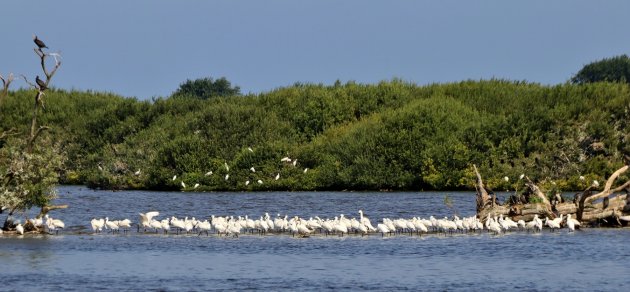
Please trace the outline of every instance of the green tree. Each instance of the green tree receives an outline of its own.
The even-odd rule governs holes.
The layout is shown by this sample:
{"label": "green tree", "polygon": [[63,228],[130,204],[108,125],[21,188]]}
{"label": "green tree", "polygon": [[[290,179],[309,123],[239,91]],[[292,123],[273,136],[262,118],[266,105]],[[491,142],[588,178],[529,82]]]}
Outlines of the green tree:
{"label": "green tree", "polygon": [[571,80],[573,83],[580,84],[605,81],[610,82],[630,82],[630,58],[624,54],[624,55],[608,58],[585,65]]}
{"label": "green tree", "polygon": [[[44,105],[45,91],[49,91],[51,79],[61,64],[57,54],[45,53],[39,44],[35,51],[40,59],[44,80],[37,76],[35,84],[30,82],[24,77],[25,81],[36,90],[33,111],[30,123],[30,133],[26,138],[11,129],[0,134],[0,140],[4,140],[0,149],[0,173],[4,173],[0,181],[0,207],[9,209],[9,219],[14,212],[23,212],[35,206],[41,207],[41,211],[37,217],[40,218],[50,210],[64,208],[68,206],[49,206],[50,201],[56,197],[55,188],[59,179],[59,172],[64,162],[65,157],[62,153],[58,144],[53,141],[51,136],[46,134],[51,129],[47,126],[38,126]],[[47,67],[47,58],[52,56],[55,60],[55,64],[51,71]],[[6,220],[3,229],[12,228],[13,223]],[[25,230],[37,227],[26,225]],[[8,113],[3,107],[2,114]],[[8,88],[8,83],[4,86]]]}
{"label": "green tree", "polygon": [[172,95],[179,97],[194,97],[200,99],[208,99],[214,97],[219,97],[240,95],[240,88],[237,86],[232,86],[230,81],[228,81],[224,76],[219,79],[215,80],[211,78],[204,78],[193,80],[189,79],[180,85],[178,90]]}

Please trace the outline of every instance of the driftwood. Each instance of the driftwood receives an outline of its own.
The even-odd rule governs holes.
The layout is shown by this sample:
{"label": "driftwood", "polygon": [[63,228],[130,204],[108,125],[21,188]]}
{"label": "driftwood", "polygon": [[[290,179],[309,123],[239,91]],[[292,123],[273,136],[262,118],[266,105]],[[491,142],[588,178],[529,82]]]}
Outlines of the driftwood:
{"label": "driftwood", "polygon": [[[489,216],[496,216],[501,215],[508,216],[515,220],[530,220],[536,215],[542,218],[548,217],[551,219],[561,215],[566,215],[570,214],[583,223],[613,225],[625,225],[630,219],[630,180],[614,186],[616,181],[630,166],[625,165],[613,173],[607,180],[602,191],[596,192],[599,186],[596,182],[580,193],[576,194],[573,201],[551,203],[542,190],[532,181],[525,176],[527,191],[526,200],[518,199],[507,202],[503,205],[496,205],[491,202],[487,189],[483,184],[481,176],[473,164],[474,171],[477,177],[476,187],[477,193],[477,216],[483,221]],[[530,203],[531,195],[536,198],[537,203]]]}

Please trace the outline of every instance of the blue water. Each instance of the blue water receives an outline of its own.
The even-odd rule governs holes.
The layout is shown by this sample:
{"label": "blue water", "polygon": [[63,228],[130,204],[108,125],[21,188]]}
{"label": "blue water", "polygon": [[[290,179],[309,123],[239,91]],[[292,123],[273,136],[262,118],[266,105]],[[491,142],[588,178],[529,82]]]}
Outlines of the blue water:
{"label": "blue water", "polygon": [[[191,291],[247,289],[304,291],[339,290],[441,290],[458,291],[519,290],[594,290],[627,291],[630,287],[630,251],[628,247],[629,229],[588,229],[570,233],[565,230],[552,233],[546,230],[538,234],[515,232],[497,236],[486,233],[443,235],[347,236],[343,237],[318,235],[307,238],[295,238],[288,235],[242,235],[237,238],[218,236],[145,234],[134,231],[127,234],[92,234],[88,227],[91,217],[129,218],[137,222],[138,212],[159,210],[162,218],[172,216],[206,218],[212,215],[228,215],[258,217],[265,212],[304,216],[334,217],[342,213],[349,217],[358,217],[357,210],[362,208],[374,223],[384,217],[449,216],[456,212],[462,216],[474,215],[474,193],[376,193],[330,192],[287,193],[283,192],[255,193],[192,193],[125,191],[117,192],[89,190],[81,187],[60,187],[56,204],[70,204],[69,210],[52,211],[51,215],[65,221],[67,228],[58,235],[0,236],[0,291],[79,290],[178,290]],[[453,208],[447,208],[443,202],[447,194],[453,203]]]}

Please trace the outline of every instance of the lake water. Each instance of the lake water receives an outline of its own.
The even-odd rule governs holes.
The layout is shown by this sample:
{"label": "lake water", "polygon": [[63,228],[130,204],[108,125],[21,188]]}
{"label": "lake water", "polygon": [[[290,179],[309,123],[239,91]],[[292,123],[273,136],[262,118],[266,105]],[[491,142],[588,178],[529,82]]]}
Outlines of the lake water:
{"label": "lake water", "polygon": [[[474,215],[474,192],[451,193],[412,192],[404,193],[328,192],[198,193],[127,191],[114,192],[89,190],[83,187],[61,186],[56,204],[70,204],[69,209],[51,212],[51,216],[64,220],[67,228],[58,235],[0,236],[0,291],[49,290],[53,291],[134,290],[177,290],[192,291],[248,289],[305,291],[338,290],[443,290],[458,291],[519,290],[592,290],[626,291],[630,290],[630,229],[587,229],[570,233],[565,229],[553,233],[546,230],[537,234],[514,232],[497,236],[486,233],[445,235],[345,236],[313,236],[309,238],[295,238],[288,235],[243,235],[237,238],[218,236],[139,234],[134,230],[128,234],[92,234],[89,225],[90,218],[107,216],[111,219],[128,218],[138,222],[138,212],[158,210],[161,218],[168,216],[207,218],[211,215],[247,215],[257,217],[267,212],[303,216],[335,217],[342,213],[349,217],[358,217],[357,209],[363,209],[374,225],[384,217],[397,218],[450,216],[455,212],[463,216]],[[453,208],[447,208],[444,203],[445,194],[453,201]]]}

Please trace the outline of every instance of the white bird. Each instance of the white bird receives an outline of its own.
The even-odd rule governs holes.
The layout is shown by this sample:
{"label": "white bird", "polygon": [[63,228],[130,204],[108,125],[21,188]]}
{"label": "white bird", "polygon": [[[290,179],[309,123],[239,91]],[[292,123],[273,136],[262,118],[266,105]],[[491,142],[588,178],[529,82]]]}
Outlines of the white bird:
{"label": "white bird", "polygon": [[572,218],[571,214],[568,214],[566,218],[567,222],[567,225],[571,232],[575,230],[575,226],[580,226],[580,222],[577,220]]}
{"label": "white bird", "polygon": [[138,229],[141,225],[146,231],[146,228],[150,228],[151,226],[150,224],[152,220],[152,218],[159,215],[159,212],[157,211],[153,211],[142,214],[144,213],[139,213],[140,217],[140,224],[138,225]]}
{"label": "white bird", "polygon": [[49,230],[49,231],[54,230],[56,230],[58,235],[58,229],[62,229],[65,228],[65,223],[62,221],[58,219],[54,219],[47,214],[45,216],[46,220],[46,224]]}
{"label": "white bird", "polygon": [[259,179],[260,180],[257,180],[258,185],[259,184],[263,184],[263,181]]}
{"label": "white bird", "polygon": [[599,182],[597,180],[593,180],[592,186],[593,185],[595,187],[599,187]]}
{"label": "white bird", "polygon": [[118,220],[118,224],[119,228],[122,228],[125,233],[131,228],[131,221],[128,219],[124,219],[119,221]]}
{"label": "white bird", "polygon": [[177,177],[177,175],[174,175],[172,179],[172,181],[175,181]]}
{"label": "white bird", "polygon": [[182,189],[183,187],[185,189],[186,188],[186,184],[182,181],[181,182]]}
{"label": "white bird", "polygon": [[248,186],[250,182],[248,179],[245,183],[245,186]]}
{"label": "white bird", "polygon": [[507,176],[506,176],[502,179],[507,182],[509,181],[509,177]]}
{"label": "white bird", "polygon": [[293,164],[294,168],[295,167],[297,163],[297,159],[295,159],[292,164]]}
{"label": "white bird", "polygon": [[226,182],[229,178],[229,174],[226,174],[225,178]]}
{"label": "white bird", "polygon": [[583,176],[579,176],[579,179],[583,181],[585,180],[585,177]]}
{"label": "white bird", "polygon": [[380,223],[381,224],[377,224],[377,228],[378,232],[382,233],[382,235],[383,237],[385,233],[389,233],[390,231],[388,227],[384,224]]}
{"label": "white bird", "polygon": [[139,169],[133,174],[137,176],[141,174],[141,170]]}
{"label": "white bird", "polygon": [[250,170],[255,173],[256,172],[254,167],[251,167]]}
{"label": "white bird", "polygon": [[18,233],[22,235],[24,234],[24,229],[22,225],[20,224],[19,223],[16,227],[17,234]]}
{"label": "white bird", "polygon": [[211,171],[207,171],[209,172],[205,173],[205,176],[209,176],[213,174],[213,172]]}
{"label": "white bird", "polygon": [[306,173],[308,170],[308,168],[305,168],[303,171],[303,173]]}
{"label": "white bird", "polygon": [[525,174],[521,174],[519,177],[519,180],[522,180],[524,178]]}
{"label": "white bird", "polygon": [[200,185],[199,183],[196,183],[193,188],[193,189],[197,189]]}
{"label": "white bird", "polygon": [[281,159],[281,162],[291,162],[291,159],[289,157],[285,157]]}
{"label": "white bird", "polygon": [[224,165],[227,171],[229,172],[229,167],[227,163],[228,162],[224,162]]}
{"label": "white bird", "polygon": [[253,149],[250,147],[246,148],[249,150],[247,151],[253,152]]}
{"label": "white bird", "polygon": [[111,230],[112,233],[114,233],[119,230],[119,227],[117,222],[115,221],[109,221],[108,217],[106,217],[105,220],[105,224],[107,228]]}
{"label": "white bird", "polygon": [[551,228],[552,232],[555,229],[559,229],[560,227],[559,223],[553,220],[549,220],[548,216],[545,221],[546,225]]}
{"label": "white bird", "polygon": [[280,173],[279,173],[275,176],[275,180],[278,180],[280,177]]}
{"label": "white bird", "polygon": [[103,228],[105,223],[104,219],[99,219],[93,218],[90,223],[91,223],[91,225],[93,232],[97,233],[102,231]]}

